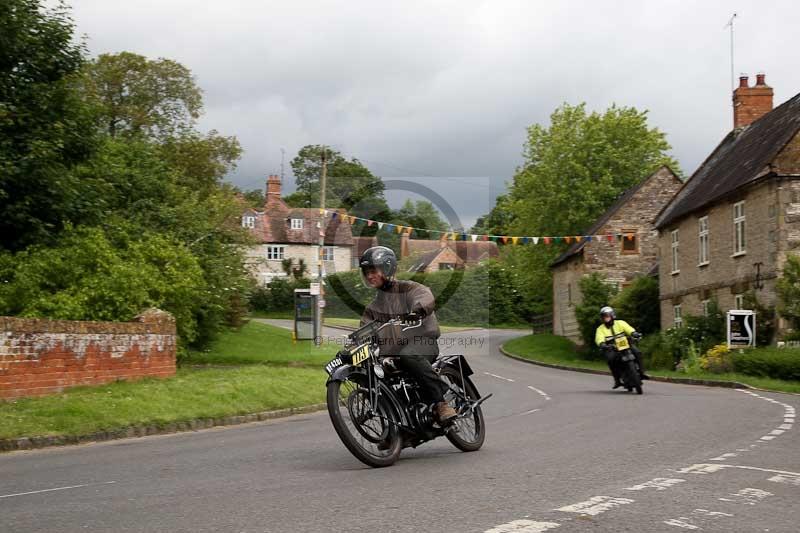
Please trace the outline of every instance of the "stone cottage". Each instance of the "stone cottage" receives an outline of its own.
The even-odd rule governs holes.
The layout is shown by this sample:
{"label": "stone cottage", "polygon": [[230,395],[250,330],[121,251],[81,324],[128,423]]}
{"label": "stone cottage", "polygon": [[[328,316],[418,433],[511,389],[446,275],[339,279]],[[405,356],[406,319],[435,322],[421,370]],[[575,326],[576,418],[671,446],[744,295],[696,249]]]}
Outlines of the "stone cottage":
{"label": "stone cottage", "polygon": [[611,240],[601,237],[572,243],[567,250],[551,264],[553,279],[553,332],[577,342],[582,341],[575,313],[575,305],[582,301],[579,284],[581,278],[594,272],[600,273],[619,290],[635,278],[650,273],[656,264],[658,255],[657,234],[654,229],[653,220],[681,187],[681,181],[668,166],[663,166],[638,184],[622,194],[616,201],[584,234],[594,236],[614,236]]}
{"label": "stone cottage", "polygon": [[[267,283],[277,277],[286,277],[283,260],[292,260],[292,269],[298,269],[301,264],[305,265],[307,275],[316,276],[319,256],[323,260],[324,275],[352,269],[352,249],[354,244],[350,224],[341,221],[341,217],[324,217],[317,208],[294,208],[287,205],[281,197],[281,179],[272,174],[267,181],[267,191],[264,209],[260,211],[248,208],[242,214],[242,226],[250,230],[257,242],[247,252],[248,264],[257,280],[262,283]],[[321,250],[319,244],[320,230],[325,227],[324,245]]]}
{"label": "stone cottage", "polygon": [[[734,127],[700,166],[655,221],[659,231],[660,265],[660,290],[662,329],[682,325],[684,316],[705,314],[711,299],[716,300],[722,311],[743,308],[746,293],[752,292],[762,305],[772,306],[776,300],[775,285],[789,254],[800,253],[800,93],[773,110],[773,90],[765,82],[765,75],[758,74],[755,85],[749,87],[747,75],[741,77],[739,86],[733,93]],[[779,319],[778,330],[787,326]]]}

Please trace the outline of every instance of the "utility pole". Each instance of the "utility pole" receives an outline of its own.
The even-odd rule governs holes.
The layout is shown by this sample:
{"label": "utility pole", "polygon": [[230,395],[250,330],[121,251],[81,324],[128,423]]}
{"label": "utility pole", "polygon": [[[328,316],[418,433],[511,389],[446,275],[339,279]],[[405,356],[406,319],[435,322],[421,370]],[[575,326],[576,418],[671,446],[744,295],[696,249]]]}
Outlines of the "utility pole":
{"label": "utility pole", "polygon": [[[326,147],[322,147],[321,160],[320,189],[320,209],[319,240],[318,255],[317,259],[318,265],[317,281],[320,287],[319,303],[324,302],[324,297],[325,293],[323,283],[323,256],[324,242],[326,230],[326,217],[325,213],[326,193],[327,169],[327,160]],[[315,344],[321,345],[322,337],[323,317],[324,307],[319,306],[317,316],[317,334],[315,338]]]}

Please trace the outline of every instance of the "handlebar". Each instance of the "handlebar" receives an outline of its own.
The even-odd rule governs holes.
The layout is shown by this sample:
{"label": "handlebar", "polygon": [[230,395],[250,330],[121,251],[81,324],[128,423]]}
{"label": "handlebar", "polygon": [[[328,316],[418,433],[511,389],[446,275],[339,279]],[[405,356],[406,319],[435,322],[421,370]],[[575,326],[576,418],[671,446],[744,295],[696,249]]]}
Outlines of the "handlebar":
{"label": "handlebar", "polygon": [[385,321],[375,320],[366,324],[347,336],[352,341],[375,335],[380,331],[389,326],[401,326],[403,331],[416,328],[421,326],[423,320],[421,316],[412,313],[407,315],[399,316],[391,318]]}

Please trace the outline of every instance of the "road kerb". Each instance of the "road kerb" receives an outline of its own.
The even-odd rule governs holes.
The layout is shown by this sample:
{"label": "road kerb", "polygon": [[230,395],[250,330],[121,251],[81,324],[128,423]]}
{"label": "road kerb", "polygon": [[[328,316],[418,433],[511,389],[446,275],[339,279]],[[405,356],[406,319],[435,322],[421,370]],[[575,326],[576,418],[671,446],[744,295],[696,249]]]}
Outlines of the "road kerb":
{"label": "road kerb", "polygon": [[326,404],[314,404],[310,405],[248,414],[214,418],[201,418],[173,422],[162,425],[149,424],[130,426],[108,431],[104,430],[82,435],[65,435],[24,437],[0,439],[0,453],[5,452],[90,443],[129,438],[187,432],[194,432],[215,427],[235,425],[264,421],[320,411],[326,409]]}
{"label": "road kerb", "polygon": [[[761,390],[740,382],[717,380],[709,380],[690,378],[659,376],[651,376],[651,381],[718,387],[728,388],[745,389]],[[610,375],[610,371],[575,367],[543,362],[529,359],[518,356],[509,352],[501,344],[500,349],[502,354],[512,359],[527,363],[550,368],[601,375]],[[770,392],[776,392],[786,394],[778,391],[767,391]]]}

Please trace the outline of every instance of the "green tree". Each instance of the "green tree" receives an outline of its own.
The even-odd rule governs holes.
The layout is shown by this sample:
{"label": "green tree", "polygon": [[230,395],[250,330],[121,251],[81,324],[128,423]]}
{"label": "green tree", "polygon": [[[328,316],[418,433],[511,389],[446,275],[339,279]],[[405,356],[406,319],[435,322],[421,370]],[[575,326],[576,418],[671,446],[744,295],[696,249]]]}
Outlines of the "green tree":
{"label": "green tree", "polygon": [[644,276],[636,279],[613,299],[612,304],[616,311],[618,316],[630,323],[636,330],[645,335],[657,332],[660,328],[660,307],[658,279]]}
{"label": "green tree", "polygon": [[800,258],[794,255],[789,255],[783,269],[783,273],[776,283],[776,288],[779,299],[778,307],[778,311],[781,316],[787,319],[795,330],[800,330]]}
{"label": "green tree", "polygon": [[372,174],[370,170],[355,158],[347,159],[338,152],[324,145],[307,145],[300,149],[297,155],[291,162],[296,184],[296,192],[284,199],[288,204],[295,207],[318,207],[320,202],[320,179],[322,167],[322,156],[324,150],[327,161],[326,207],[341,207],[346,209],[350,214],[366,218],[382,219],[389,211],[384,195],[384,185],[380,178]]}
{"label": "green tree", "polygon": [[128,52],[123,52],[116,54],[103,54],[85,66],[82,81],[82,90],[87,99],[95,105],[97,112],[97,125],[111,137],[123,134],[141,134],[156,138],[170,137],[182,130],[191,130],[202,109],[202,94],[189,69],[177,62],[162,58],[151,60],[143,56]]}
{"label": "green tree", "polygon": [[495,205],[489,213],[479,217],[474,225],[470,230],[470,233],[479,234],[500,235],[509,234],[509,228],[513,227],[514,217],[509,205],[509,197],[506,193],[497,197]]}
{"label": "green tree", "polygon": [[579,233],[589,226],[624,191],[664,164],[679,172],[677,162],[667,154],[670,147],[663,132],[647,124],[647,112],[628,107],[613,106],[602,113],[587,113],[585,104],[574,106],[564,104],[551,115],[549,127],[534,125],[529,128],[523,155],[524,161],[515,174],[510,192],[510,209],[516,231],[532,235],[569,235]]}
{"label": "green tree", "polygon": [[603,306],[609,305],[615,295],[615,291],[599,273],[593,273],[582,278],[579,282],[582,298],[582,302],[575,307],[575,312],[584,346],[588,353],[596,353],[595,338],[596,329],[601,323],[599,311]]}
{"label": "green tree", "polygon": [[34,242],[52,238],[61,228],[64,220],[75,217],[75,202],[80,200],[82,193],[81,184],[69,173],[72,166],[90,157],[95,145],[91,114],[74,89],[74,78],[84,61],[84,47],[74,41],[74,27],[67,8],[62,2],[50,10],[40,0],[4,0],[0,5],[0,247],[16,250]]}

